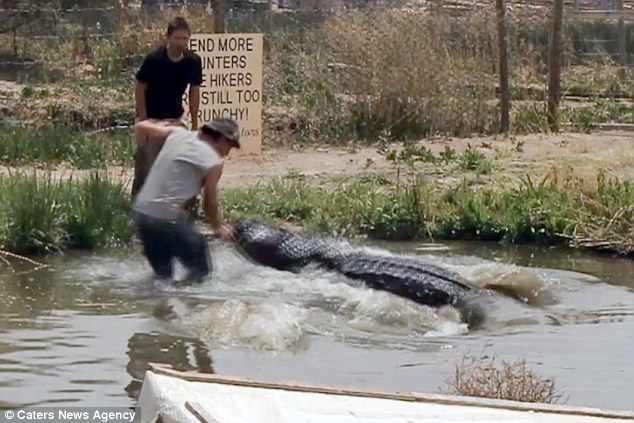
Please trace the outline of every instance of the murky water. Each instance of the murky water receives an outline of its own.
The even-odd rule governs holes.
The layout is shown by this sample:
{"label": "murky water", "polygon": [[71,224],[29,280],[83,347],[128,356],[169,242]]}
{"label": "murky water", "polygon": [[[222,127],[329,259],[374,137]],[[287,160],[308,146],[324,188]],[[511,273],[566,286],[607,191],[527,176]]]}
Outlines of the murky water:
{"label": "murky water", "polygon": [[436,392],[444,386],[464,353],[493,355],[506,360],[524,359],[541,375],[555,378],[558,388],[566,394],[570,404],[634,410],[634,365],[634,261],[556,249],[522,248],[480,243],[433,244],[384,244],[375,248],[422,255],[452,268],[482,284],[487,283],[539,291],[539,306],[526,306],[506,298],[497,299],[490,309],[491,319],[483,329],[469,333],[450,309],[433,310],[381,292],[370,291],[332,274],[314,269],[295,275],[253,265],[231,249],[214,243],[214,276],[201,286],[175,288],[152,280],[149,268],[137,251],[115,251],[96,255],[74,254],[49,260],[54,267],[33,273],[0,275],[0,405],[99,405],[126,406],[134,403],[147,362],[166,362],[178,368],[275,380],[331,384],[381,390]]}

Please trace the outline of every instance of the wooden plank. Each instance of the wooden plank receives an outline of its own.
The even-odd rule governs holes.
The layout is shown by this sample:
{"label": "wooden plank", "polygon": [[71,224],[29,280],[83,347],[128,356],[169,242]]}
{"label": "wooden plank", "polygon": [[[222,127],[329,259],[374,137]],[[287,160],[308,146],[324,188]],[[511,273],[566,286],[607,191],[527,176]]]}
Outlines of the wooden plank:
{"label": "wooden plank", "polygon": [[613,130],[630,131],[634,131],[634,124],[620,123],[595,123],[591,124],[592,129],[605,130]]}
{"label": "wooden plank", "polygon": [[621,93],[612,95],[605,93],[592,93],[588,94],[578,93],[577,94],[565,95],[562,96],[562,100],[566,102],[577,103],[581,102],[584,103],[591,103],[594,98],[610,99],[617,103],[631,106],[633,101],[632,97]]}
{"label": "wooden plank", "polygon": [[634,19],[634,11],[630,10],[617,11],[603,10],[586,10],[584,11],[571,11],[569,15],[571,19],[592,20],[612,20],[621,19],[626,22]]}
{"label": "wooden plank", "polygon": [[208,413],[202,405],[196,402],[185,401],[185,408],[189,411],[202,423],[220,423]]}
{"label": "wooden plank", "polygon": [[634,421],[634,412],[601,409],[588,407],[576,407],[537,403],[524,403],[515,401],[469,397],[453,396],[438,394],[404,393],[393,393],[339,388],[326,386],[304,385],[255,381],[250,379],[192,372],[186,372],[174,370],[168,366],[160,363],[148,363],[149,370],[155,373],[174,377],[193,382],[213,383],[255,388],[285,390],[290,391],[344,396],[348,396],[416,402],[426,402],[436,404],[500,409],[513,411],[534,412],[617,419]]}

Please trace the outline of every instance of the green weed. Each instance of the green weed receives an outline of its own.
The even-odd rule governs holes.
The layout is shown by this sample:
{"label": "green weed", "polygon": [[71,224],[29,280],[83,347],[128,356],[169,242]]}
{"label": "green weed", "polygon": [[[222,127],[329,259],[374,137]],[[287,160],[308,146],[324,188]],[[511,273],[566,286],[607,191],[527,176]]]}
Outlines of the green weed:
{"label": "green weed", "polygon": [[259,217],[271,222],[288,221],[300,224],[311,230],[332,234],[353,236],[363,234],[379,239],[404,240],[429,238],[448,239],[472,239],[521,243],[567,244],[588,245],[592,241],[600,241],[614,250],[626,254],[634,253],[633,237],[634,217],[634,186],[630,183],[598,175],[596,188],[584,191],[570,181],[562,182],[551,176],[537,182],[527,177],[514,188],[505,190],[478,189],[465,182],[453,188],[442,188],[420,179],[401,185],[388,182],[383,178],[355,178],[320,186],[312,185],[304,181],[281,179],[246,189],[230,189],[224,193],[224,202],[228,217],[233,220],[243,217]]}
{"label": "green weed", "polygon": [[474,171],[479,174],[490,174],[493,169],[493,162],[477,149],[473,149],[469,143],[467,148],[458,158],[460,169],[465,170]]}
{"label": "green weed", "polygon": [[0,127],[0,162],[10,165],[21,165],[37,163],[57,164],[68,163],[74,167],[81,169],[100,167],[109,164],[127,164],[132,161],[133,153],[133,139],[127,131],[106,132],[89,136],[80,131],[59,125],[51,125],[33,128],[10,127],[4,126]]}
{"label": "green weed", "polygon": [[132,233],[127,220],[129,206],[127,194],[122,185],[96,173],[83,180],[66,180],[53,178],[50,173],[38,174],[31,172],[0,176],[0,248],[21,254],[37,254],[58,252],[67,248],[91,249],[125,243],[131,239]]}

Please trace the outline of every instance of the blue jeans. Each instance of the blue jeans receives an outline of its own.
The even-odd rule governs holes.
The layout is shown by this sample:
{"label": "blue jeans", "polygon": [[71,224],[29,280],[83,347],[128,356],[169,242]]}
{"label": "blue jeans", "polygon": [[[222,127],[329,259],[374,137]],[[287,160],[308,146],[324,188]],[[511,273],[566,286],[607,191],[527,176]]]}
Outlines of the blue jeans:
{"label": "blue jeans", "polygon": [[201,282],[210,272],[212,266],[207,242],[204,236],[198,232],[190,221],[173,221],[155,218],[141,213],[133,213],[132,216],[137,226],[139,236],[143,245],[144,254],[157,276],[164,278],[173,278],[173,259],[179,259],[189,272],[186,279]]}

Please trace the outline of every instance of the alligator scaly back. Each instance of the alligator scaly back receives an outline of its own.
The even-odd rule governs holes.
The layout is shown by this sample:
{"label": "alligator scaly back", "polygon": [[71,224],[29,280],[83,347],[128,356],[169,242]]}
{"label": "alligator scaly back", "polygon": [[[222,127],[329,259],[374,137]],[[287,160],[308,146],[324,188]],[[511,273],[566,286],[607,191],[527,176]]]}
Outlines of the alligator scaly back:
{"label": "alligator scaly back", "polygon": [[386,291],[427,306],[438,307],[449,305],[454,306],[463,312],[463,319],[472,325],[482,321],[483,311],[471,300],[481,293],[481,289],[454,272],[415,257],[395,256],[370,253],[339,241],[299,235],[284,229],[271,226],[252,220],[243,220],[234,226],[234,240],[247,256],[258,263],[281,270],[298,271],[303,267],[311,263],[320,265],[337,272],[351,279],[360,280],[373,289]]}

